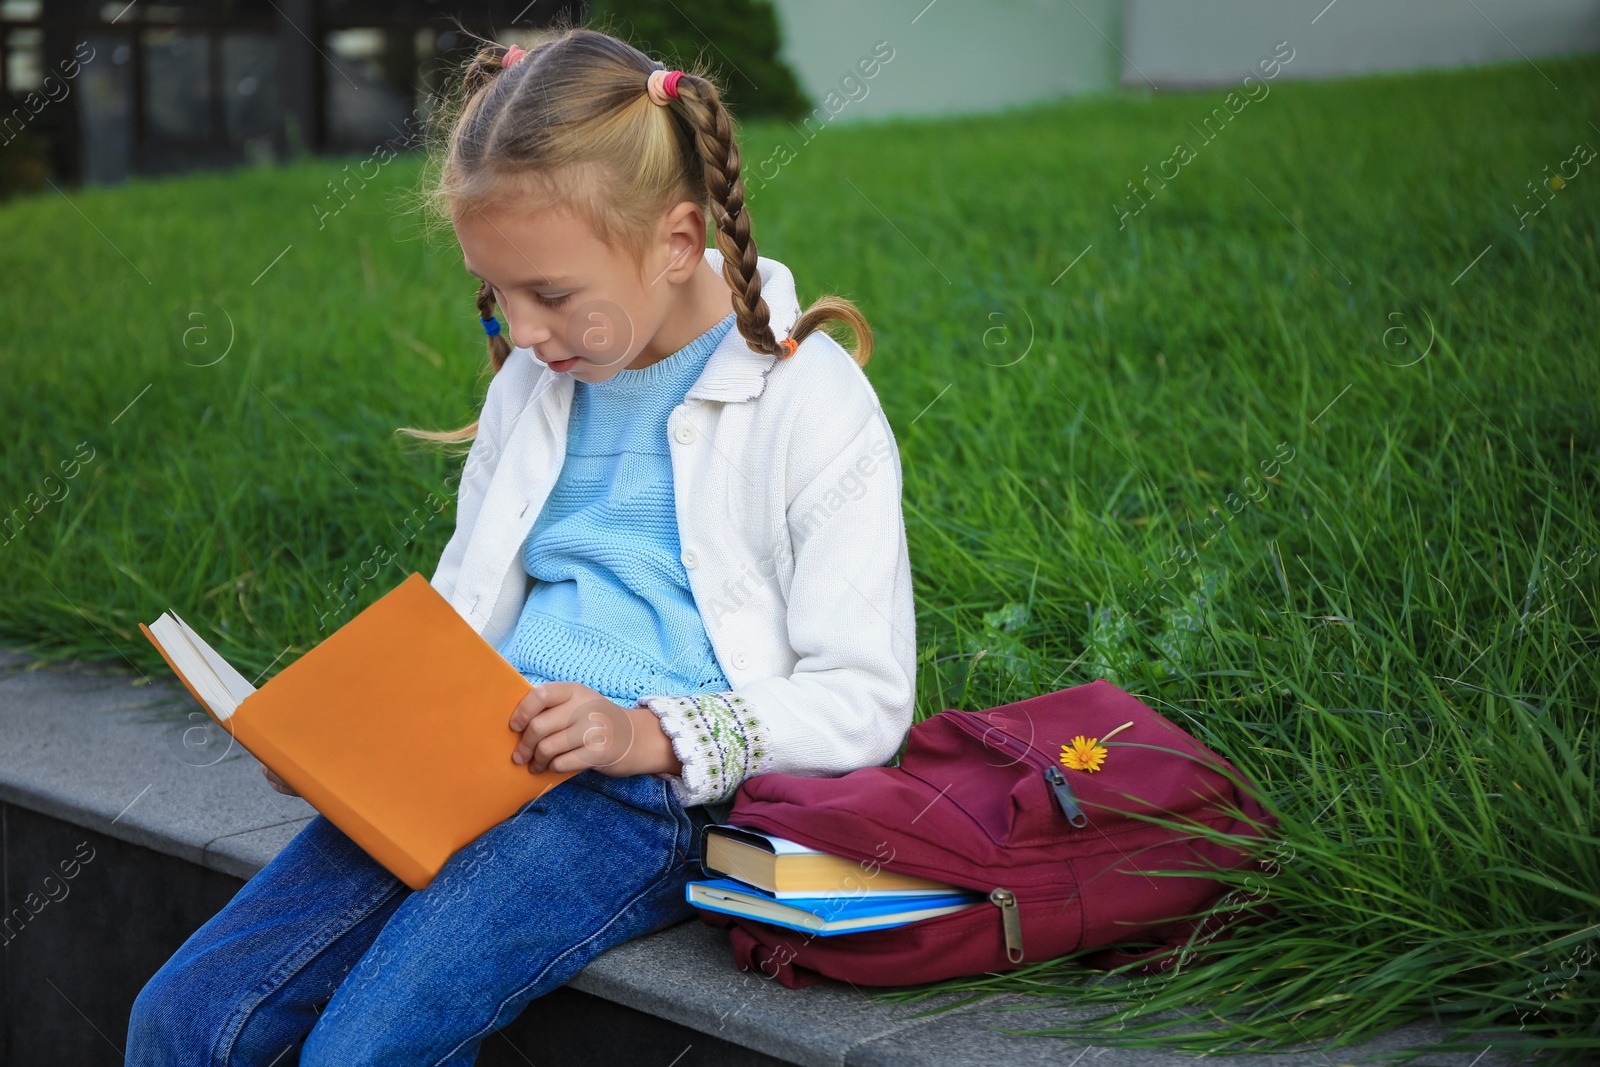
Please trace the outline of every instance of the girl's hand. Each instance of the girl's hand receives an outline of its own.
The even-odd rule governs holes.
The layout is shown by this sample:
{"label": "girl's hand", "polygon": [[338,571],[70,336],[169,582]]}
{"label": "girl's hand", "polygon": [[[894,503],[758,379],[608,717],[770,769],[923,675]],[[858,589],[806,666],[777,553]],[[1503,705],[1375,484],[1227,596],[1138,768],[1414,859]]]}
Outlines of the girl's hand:
{"label": "girl's hand", "polygon": [[263,764],[262,769],[263,773],[275,790],[290,796],[299,796],[299,794],[280,777]]}
{"label": "girl's hand", "polygon": [[511,730],[522,734],[511,755],[514,763],[527,765],[531,773],[580,771],[591,768],[616,777],[663,772],[681,775],[682,767],[656,715],[646,707],[627,708],[615,704],[591,688],[575,682],[550,682],[534,686],[519,704],[508,723]]}

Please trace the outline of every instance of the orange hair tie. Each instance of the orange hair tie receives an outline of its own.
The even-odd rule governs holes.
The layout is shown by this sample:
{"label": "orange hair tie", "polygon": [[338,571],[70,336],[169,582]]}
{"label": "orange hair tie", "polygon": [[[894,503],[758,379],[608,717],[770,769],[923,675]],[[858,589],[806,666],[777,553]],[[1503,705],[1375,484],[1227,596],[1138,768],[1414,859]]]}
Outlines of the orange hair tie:
{"label": "orange hair tie", "polygon": [[787,358],[793,355],[798,348],[799,342],[791,338],[786,338],[779,342],[782,351],[779,358]]}

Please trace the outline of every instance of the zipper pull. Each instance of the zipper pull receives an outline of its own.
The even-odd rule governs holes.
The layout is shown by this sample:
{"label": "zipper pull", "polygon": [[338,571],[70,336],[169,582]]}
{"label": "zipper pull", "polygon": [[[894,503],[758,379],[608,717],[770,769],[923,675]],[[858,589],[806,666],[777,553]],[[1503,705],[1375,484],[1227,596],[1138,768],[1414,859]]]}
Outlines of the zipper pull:
{"label": "zipper pull", "polygon": [[1019,963],[1023,961],[1023,947],[1020,915],[1014,893],[1008,889],[997,887],[989,893],[989,900],[1001,909],[1007,957],[1010,962]]}
{"label": "zipper pull", "polygon": [[1077,803],[1068,782],[1058,766],[1049,763],[1044,770],[1044,775],[1063,811],[1068,820],[1074,827],[1081,828],[1088,824],[1088,819]]}

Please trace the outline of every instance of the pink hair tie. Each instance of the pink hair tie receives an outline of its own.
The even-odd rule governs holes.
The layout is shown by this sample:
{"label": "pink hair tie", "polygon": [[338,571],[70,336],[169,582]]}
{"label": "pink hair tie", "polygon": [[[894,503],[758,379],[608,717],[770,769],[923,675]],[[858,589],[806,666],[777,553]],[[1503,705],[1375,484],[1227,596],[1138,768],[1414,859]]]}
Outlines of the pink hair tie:
{"label": "pink hair tie", "polygon": [[529,54],[529,53],[513,43],[507,50],[503,56],[501,62],[502,69],[510,68],[518,61]]}
{"label": "pink hair tie", "polygon": [[647,83],[647,91],[651,101],[660,106],[667,106],[670,99],[679,99],[678,84],[684,73],[677,70],[667,71],[663,68],[656,68],[649,76]]}

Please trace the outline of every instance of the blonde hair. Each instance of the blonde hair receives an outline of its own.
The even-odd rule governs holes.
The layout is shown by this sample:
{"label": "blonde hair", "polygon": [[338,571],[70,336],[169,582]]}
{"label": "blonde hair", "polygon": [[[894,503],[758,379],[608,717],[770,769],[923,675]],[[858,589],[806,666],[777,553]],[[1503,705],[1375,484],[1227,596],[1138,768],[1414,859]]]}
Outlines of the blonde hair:
{"label": "blonde hair", "polygon": [[[785,357],[763,299],[733,120],[708,69],[687,70],[677,83],[678,97],[664,107],[649,100],[648,76],[662,65],[620,39],[592,29],[577,27],[561,29],[505,69],[506,46],[487,42],[463,68],[460,96],[443,142],[436,142],[425,206],[445,217],[453,204],[533,197],[544,207],[571,209],[610,247],[625,249],[638,263],[662,213],[675,202],[692,201],[714,220],[716,246],[723,257],[722,273],[731,290],[737,329],[752,351]],[[848,299],[828,294],[810,304],[789,334],[797,344],[832,320],[847,324],[856,335],[855,363],[865,365],[872,352],[872,331],[861,311]],[[455,432],[399,428],[398,432],[440,443],[472,440],[479,426],[477,420]],[[512,348],[504,334],[487,338],[490,373],[498,373]],[[482,282],[476,296],[479,318],[489,319],[497,310],[490,285]]]}

